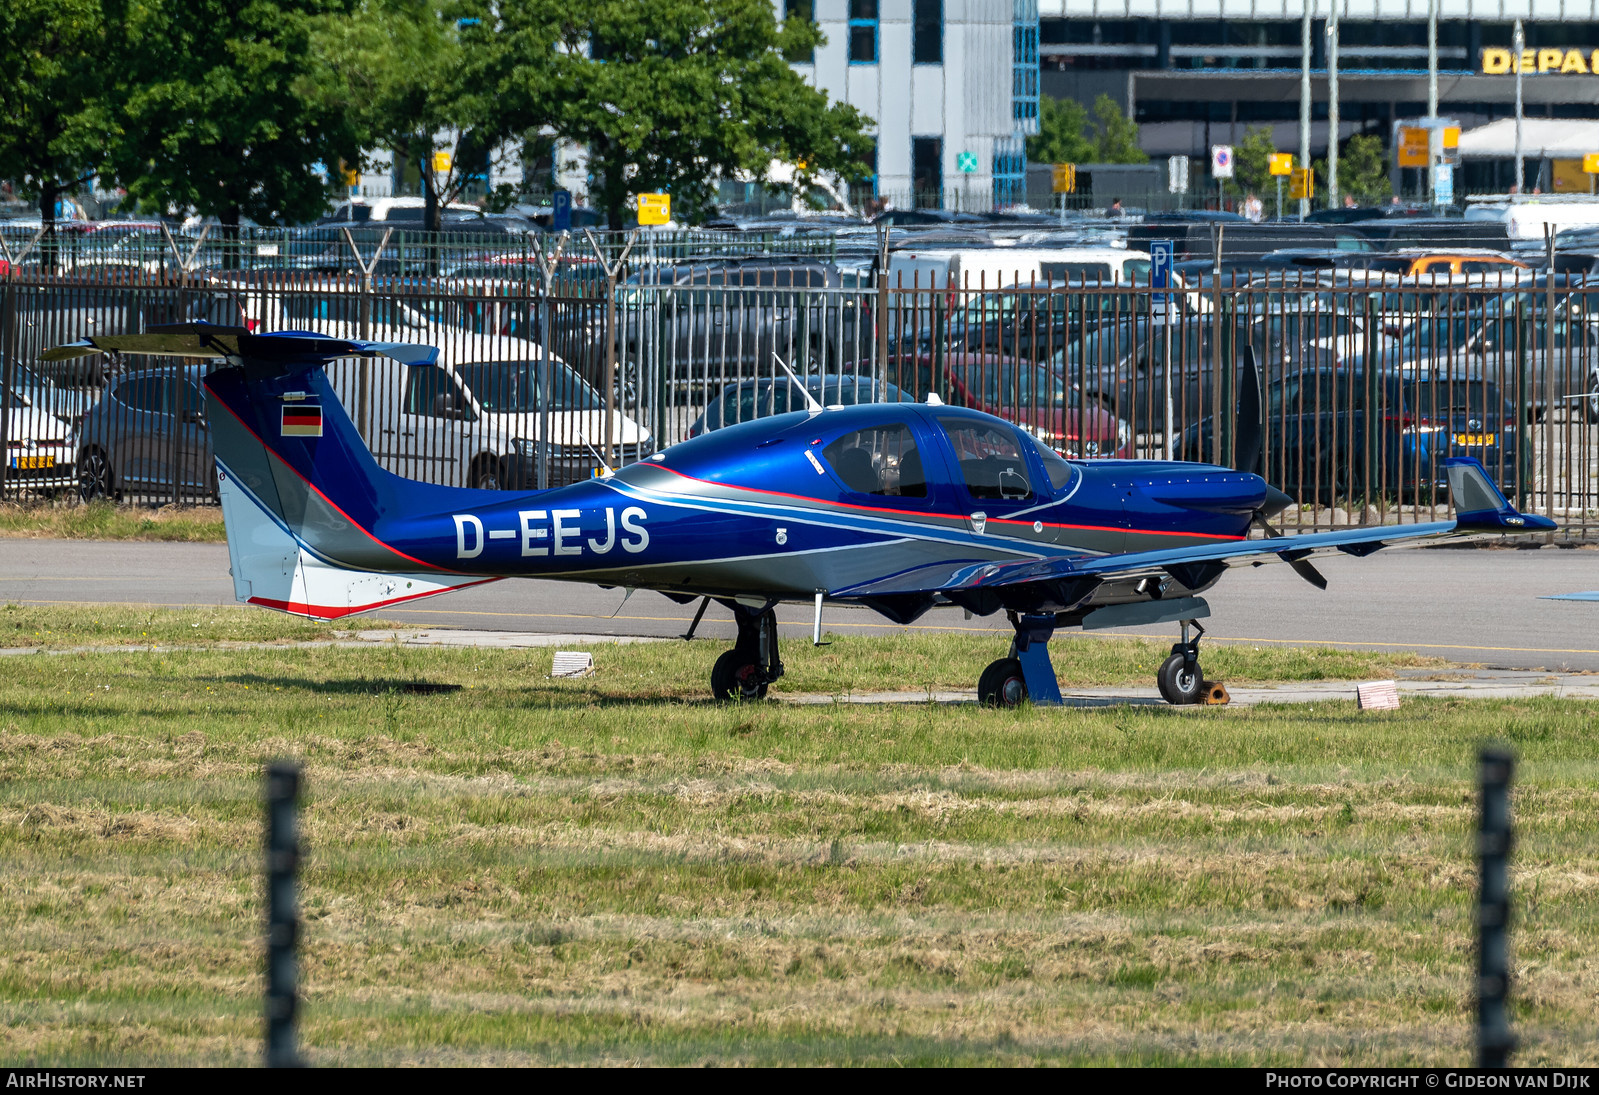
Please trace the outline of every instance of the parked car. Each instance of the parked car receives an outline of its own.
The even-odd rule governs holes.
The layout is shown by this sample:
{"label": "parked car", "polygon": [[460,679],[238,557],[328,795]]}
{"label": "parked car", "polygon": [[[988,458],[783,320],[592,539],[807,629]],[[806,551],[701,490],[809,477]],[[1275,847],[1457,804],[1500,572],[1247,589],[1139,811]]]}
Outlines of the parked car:
{"label": "parked car", "polygon": [[[705,411],[690,426],[686,436],[691,438],[722,427],[802,409],[807,405],[793,379],[786,377],[745,379],[726,386],[707,406]],[[827,406],[880,402],[910,402],[914,399],[894,385],[856,376],[823,375],[804,378],[804,388],[818,403]]]}
{"label": "parked car", "polygon": [[618,352],[629,383],[643,362],[661,367],[680,384],[722,382],[768,371],[775,353],[798,372],[829,371],[860,354],[870,339],[870,310],[862,311],[857,294],[845,293],[840,269],[832,264],[802,257],[761,256],[685,262],[645,269],[619,287]]}
{"label": "parked car", "polygon": [[[1013,422],[1058,453],[1070,458],[1131,457],[1133,437],[1130,425],[1095,402],[1083,398],[1082,392],[1049,366],[996,354],[953,353],[941,355],[894,355],[874,370],[878,375],[919,400],[932,395],[946,403],[978,409]],[[863,362],[851,368],[871,368]]]}
{"label": "parked car", "polygon": [[4,484],[9,490],[24,489],[51,492],[72,488],[76,483],[73,448],[73,429],[70,423],[37,403],[27,391],[12,387],[0,389],[0,404],[5,410],[5,455]]}
{"label": "parked car", "polygon": [[192,365],[132,370],[110,379],[100,400],[84,414],[77,437],[77,484],[85,500],[140,494],[162,498],[174,496],[198,500],[216,498],[215,468],[201,382],[210,365]]}
{"label": "parked car", "polygon": [[[10,378],[12,391],[21,393],[28,403],[75,426],[93,400],[89,392],[79,388],[63,387],[18,362],[12,365]],[[4,377],[4,363],[0,361],[0,377]]]}
{"label": "parked car", "polygon": [[[1427,370],[1386,370],[1375,373],[1348,369],[1310,368],[1276,380],[1267,386],[1265,469],[1269,481],[1302,501],[1339,502],[1371,493],[1401,498],[1425,498],[1448,489],[1444,458],[1464,455],[1477,458],[1510,496],[1532,480],[1534,454],[1530,436],[1518,442],[1517,414],[1497,384],[1477,373]],[[1185,429],[1177,450],[1183,459],[1205,459],[1211,451],[1216,419],[1209,416]]]}
{"label": "parked car", "polygon": [[[606,450],[607,420],[604,397],[568,366],[552,357],[547,366],[538,360],[538,349],[525,341],[485,340],[498,354],[480,345],[467,355],[443,353],[435,366],[406,366],[388,358],[339,361],[329,372],[333,387],[382,467],[408,478],[443,484],[491,489],[527,489],[536,486],[540,457],[546,461],[549,485],[555,486],[590,477],[603,465],[614,466],[649,453],[653,443],[648,430],[618,410],[609,415],[610,450]],[[547,437],[544,433],[546,389],[550,394]]]}

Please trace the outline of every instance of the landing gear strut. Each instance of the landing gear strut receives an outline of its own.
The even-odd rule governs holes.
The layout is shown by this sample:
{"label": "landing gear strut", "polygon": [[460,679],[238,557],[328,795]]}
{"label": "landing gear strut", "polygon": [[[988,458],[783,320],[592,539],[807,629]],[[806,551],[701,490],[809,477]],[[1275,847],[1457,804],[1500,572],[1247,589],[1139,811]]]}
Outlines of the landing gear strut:
{"label": "landing gear strut", "polygon": [[[1162,697],[1171,705],[1190,705],[1199,703],[1203,697],[1205,684],[1198,659],[1199,640],[1205,632],[1197,620],[1184,620],[1182,624],[1182,640],[1172,646],[1170,655],[1163,663],[1157,675],[1157,683]],[[1194,628],[1195,634],[1191,640],[1189,634],[1190,627]]]}
{"label": "landing gear strut", "polygon": [[1060,705],[1062,700],[1047,646],[1057,623],[1054,613],[1019,615],[1012,611],[1008,616],[1015,633],[1009,656],[995,661],[986,668],[979,680],[979,701],[983,706],[1016,707],[1024,698],[1041,705]]}
{"label": "landing gear strut", "polygon": [[756,611],[734,604],[733,610],[738,632],[735,646],[721,655],[715,663],[711,675],[711,686],[714,698],[719,701],[763,699],[767,694],[769,684],[782,676],[785,670],[779,658],[777,622],[774,612],[770,609]]}

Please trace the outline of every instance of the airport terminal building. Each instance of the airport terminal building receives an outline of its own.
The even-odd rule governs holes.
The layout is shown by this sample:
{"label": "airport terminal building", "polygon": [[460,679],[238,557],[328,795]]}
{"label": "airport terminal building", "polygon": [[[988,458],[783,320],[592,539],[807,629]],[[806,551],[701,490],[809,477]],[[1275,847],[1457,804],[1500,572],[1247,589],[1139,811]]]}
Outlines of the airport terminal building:
{"label": "airport terminal building", "polygon": [[[1139,122],[1142,147],[1154,158],[1178,155],[1206,158],[1211,144],[1236,144],[1251,127],[1271,126],[1277,149],[1298,151],[1304,0],[1040,0],[1040,80],[1043,95],[1089,102],[1108,93]],[[1524,117],[1542,119],[1599,117],[1599,0],[1438,0],[1439,114],[1458,119],[1465,130],[1514,116],[1515,79],[1509,64],[1514,20],[1522,19],[1527,54],[1523,71]],[[1427,114],[1427,0],[1346,0],[1339,9],[1340,141],[1356,133],[1376,133],[1389,143],[1394,122]],[[1328,4],[1311,2],[1312,155],[1325,156],[1328,134]],[[1463,161],[1457,187],[1464,192],[1504,191],[1514,175],[1513,160]],[[1538,164],[1528,162],[1528,186],[1537,178]]]}

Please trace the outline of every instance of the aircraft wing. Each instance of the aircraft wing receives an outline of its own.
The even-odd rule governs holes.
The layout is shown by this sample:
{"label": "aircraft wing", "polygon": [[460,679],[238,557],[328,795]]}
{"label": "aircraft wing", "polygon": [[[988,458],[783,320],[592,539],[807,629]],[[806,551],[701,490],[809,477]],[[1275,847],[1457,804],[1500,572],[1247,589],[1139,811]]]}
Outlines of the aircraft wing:
{"label": "aircraft wing", "polygon": [[835,597],[877,599],[898,594],[943,593],[960,602],[986,591],[1008,601],[1027,602],[1026,587],[1083,582],[1083,591],[1103,580],[1170,575],[1192,588],[1209,583],[1226,567],[1281,562],[1294,563],[1314,556],[1341,553],[1362,557],[1386,547],[1442,539],[1552,531],[1558,526],[1549,518],[1518,513],[1493,484],[1478,461],[1469,457],[1445,460],[1458,515],[1453,521],[1371,527],[1321,533],[1250,539],[1108,555],[1070,555],[1005,563],[972,563],[935,572],[935,568],[922,568],[834,593]]}

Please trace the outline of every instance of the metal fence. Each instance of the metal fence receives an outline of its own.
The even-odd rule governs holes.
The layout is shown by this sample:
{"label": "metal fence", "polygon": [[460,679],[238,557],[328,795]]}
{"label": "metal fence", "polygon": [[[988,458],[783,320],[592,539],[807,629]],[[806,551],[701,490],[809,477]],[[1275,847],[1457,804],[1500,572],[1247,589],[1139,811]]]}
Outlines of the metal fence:
{"label": "metal fence", "polygon": [[1266,426],[1261,472],[1299,502],[1279,523],[1301,529],[1437,519],[1449,510],[1442,462],[1451,455],[1477,456],[1524,510],[1556,517],[1569,538],[1599,533],[1599,284],[1482,279],[1334,281],[1330,274],[1254,283],[1221,279],[1167,293],[1115,284],[1042,287],[854,286],[833,275],[787,282],[757,272],[685,267],[628,280],[614,264],[591,280],[563,280],[550,265],[525,276],[414,279],[231,272],[168,279],[157,275],[12,277],[0,284],[0,332],[5,382],[0,496],[7,500],[105,495],[146,503],[209,499],[215,492],[198,365],[174,366],[121,354],[41,366],[40,350],[91,332],[138,331],[158,323],[201,319],[264,331],[291,329],[439,345],[440,367],[425,370],[352,359],[330,369],[334,388],[381,464],[408,478],[513,489],[566,482],[721,426],[802,408],[801,384],[823,404],[929,397],[994,412],[1073,458],[1194,459],[1233,464],[1241,367],[1252,351],[1263,381]]}

